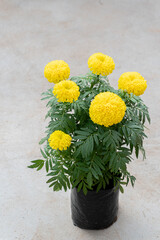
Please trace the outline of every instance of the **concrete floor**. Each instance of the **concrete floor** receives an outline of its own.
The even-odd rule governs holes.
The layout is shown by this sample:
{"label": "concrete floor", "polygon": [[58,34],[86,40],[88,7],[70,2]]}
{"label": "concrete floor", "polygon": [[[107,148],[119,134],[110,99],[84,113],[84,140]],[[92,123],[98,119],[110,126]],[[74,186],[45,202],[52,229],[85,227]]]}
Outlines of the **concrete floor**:
{"label": "concrete floor", "polygon": [[[0,0],[0,25],[1,37],[0,42],[1,68],[0,101],[1,137],[0,166],[1,170],[0,179],[0,240],[82,240],[151,240],[160,239],[160,190],[159,186],[160,180],[160,120],[159,104],[160,100],[160,69],[159,65],[160,59],[160,0],[120,0],[101,0],[97,1],[89,0],[56,0],[26,0]],[[53,86],[43,76],[43,68],[50,60],[63,59],[68,63],[71,69],[71,76],[88,72],[87,63],[88,56],[96,52],[102,52],[113,57],[117,67],[110,77],[112,85],[116,87],[118,78],[125,71],[139,71],[148,81],[148,87],[143,99],[149,107],[152,121],[147,132],[149,139],[145,141],[147,156],[146,161],[136,160],[128,167],[137,179],[134,190],[130,185],[120,197],[120,207],[118,221],[108,229],[100,231],[91,231],[81,230],[73,226],[70,215],[70,192],[52,192],[46,184],[45,171],[37,172],[26,168],[30,161],[40,157],[38,141],[44,136],[45,126],[44,117],[46,112],[45,103],[40,101],[40,93]]]}

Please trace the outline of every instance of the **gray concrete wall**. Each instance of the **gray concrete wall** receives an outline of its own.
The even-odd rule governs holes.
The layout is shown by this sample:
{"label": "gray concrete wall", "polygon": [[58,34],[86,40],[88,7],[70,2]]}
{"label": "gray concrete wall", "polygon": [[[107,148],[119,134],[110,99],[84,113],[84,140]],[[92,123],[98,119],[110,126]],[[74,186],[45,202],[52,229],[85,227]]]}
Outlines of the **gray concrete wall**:
{"label": "gray concrete wall", "polygon": [[[118,239],[129,240],[148,240],[160,238],[160,215],[159,211],[160,199],[159,185],[160,181],[160,162],[159,158],[160,152],[160,113],[159,109],[160,97],[160,70],[159,66],[160,60],[160,1],[156,0],[98,0],[58,0],[0,0],[0,30],[1,34],[0,43],[1,68],[0,85],[0,124],[1,128],[0,141],[1,145],[0,158],[0,240],[64,240],[68,239],[73,240],[77,239],[90,240]],[[132,163],[129,168],[137,179],[134,190],[130,185],[126,190],[124,194],[120,196],[120,207],[118,221],[109,229],[101,231],[83,231],[73,226],[70,217],[70,209],[69,192],[52,192],[45,183],[46,179],[44,171],[36,172],[26,168],[30,161],[40,157],[38,141],[42,138],[45,127],[44,117],[46,112],[45,103],[40,102],[40,93],[53,86],[43,76],[43,68],[50,60],[63,59],[68,63],[71,69],[71,76],[88,72],[87,61],[88,57],[95,52],[102,52],[113,57],[116,67],[114,71],[110,76],[110,83],[117,88],[117,80],[122,73],[128,71],[138,71],[144,76],[148,83],[148,88],[142,98],[149,107],[152,120],[152,123],[147,131],[149,138],[145,143],[148,158],[143,162],[141,158]]]}

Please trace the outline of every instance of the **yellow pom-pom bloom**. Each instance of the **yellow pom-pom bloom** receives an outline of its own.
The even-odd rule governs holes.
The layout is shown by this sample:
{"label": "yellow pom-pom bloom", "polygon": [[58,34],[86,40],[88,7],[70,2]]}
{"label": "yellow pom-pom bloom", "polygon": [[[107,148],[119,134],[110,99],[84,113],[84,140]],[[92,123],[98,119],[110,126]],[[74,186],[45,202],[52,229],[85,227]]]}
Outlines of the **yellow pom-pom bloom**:
{"label": "yellow pom-pom bloom", "polygon": [[94,74],[99,75],[105,76],[111,74],[112,72],[115,68],[115,64],[112,58],[108,56],[101,53],[96,53],[92,55],[91,55],[88,60],[88,66],[89,68]]}
{"label": "yellow pom-pom bloom", "polygon": [[67,149],[71,144],[71,140],[72,140],[71,136],[63,132],[64,131],[56,130],[58,131],[54,131],[50,136],[48,140],[49,144],[51,148],[56,150],[58,149],[62,151],[63,150],[67,150]]}
{"label": "yellow pom-pom bloom", "polygon": [[141,75],[137,72],[124,72],[120,77],[118,81],[118,88],[124,90],[126,90],[129,94],[132,93],[138,96],[143,94],[147,87],[147,83]]}
{"label": "yellow pom-pom bloom", "polygon": [[89,113],[91,120],[95,123],[100,125],[104,125],[106,127],[112,126],[114,124],[121,122],[125,114],[126,108],[125,102],[116,94],[109,92],[104,92],[95,96],[94,100],[92,101],[89,109]]}
{"label": "yellow pom-pom bloom", "polygon": [[65,61],[61,60],[54,60],[56,61],[52,61],[48,63],[45,67],[44,71],[44,75],[48,80],[50,82],[57,83],[64,80],[68,79],[70,74],[70,69],[68,65]]}
{"label": "yellow pom-pom bloom", "polygon": [[55,85],[53,89],[53,93],[57,98],[59,103],[60,102],[68,102],[72,103],[73,101],[77,101],[80,94],[79,89],[79,88],[76,83],[70,80],[67,80],[60,82],[56,84]]}

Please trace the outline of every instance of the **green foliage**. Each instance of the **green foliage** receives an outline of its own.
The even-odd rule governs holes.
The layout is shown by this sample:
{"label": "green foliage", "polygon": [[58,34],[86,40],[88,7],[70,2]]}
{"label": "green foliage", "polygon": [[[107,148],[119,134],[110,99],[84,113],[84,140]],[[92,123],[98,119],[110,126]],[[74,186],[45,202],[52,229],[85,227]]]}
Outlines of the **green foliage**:
{"label": "green foliage", "polygon": [[[128,185],[129,181],[134,187],[135,177],[130,174],[127,169],[127,165],[132,161],[132,154],[134,150],[137,159],[139,157],[139,153],[142,153],[143,158],[145,158],[145,151],[143,145],[144,138],[148,137],[144,133],[145,127],[145,123],[147,120],[150,124],[150,119],[147,106],[143,102],[141,98],[121,90],[116,90],[110,86],[109,82],[107,77],[98,76],[91,73],[82,76],[72,77],[71,80],[76,82],[80,89],[80,95],[78,101],[71,103],[66,103],[58,102],[51,89],[42,94],[43,96],[42,100],[48,100],[47,105],[48,111],[45,118],[49,118],[49,120],[46,132],[46,136],[40,140],[39,144],[44,144],[43,151],[41,148],[41,153],[44,160],[40,159],[32,161],[29,168],[34,168],[38,171],[44,167],[47,173],[49,187],[56,191],[62,190],[66,191],[72,187],[77,187],[78,191],[82,190],[86,195],[88,190],[96,189],[97,193],[101,188],[105,189],[110,182],[113,182],[115,187],[120,189],[123,193],[123,186]],[[105,92],[108,91],[113,92],[117,94],[124,100],[127,107],[126,113],[123,119],[120,123],[107,128],[93,123],[89,116],[89,107],[92,100],[99,92]],[[66,151],[52,150],[48,143],[48,139],[51,133],[56,130],[61,130],[68,134],[72,137],[72,144]]]}
{"label": "green foliage", "polygon": [[40,159],[31,161],[32,163],[33,164],[27,167],[31,168],[37,168],[37,171],[41,169],[44,165],[44,160],[43,160]]}

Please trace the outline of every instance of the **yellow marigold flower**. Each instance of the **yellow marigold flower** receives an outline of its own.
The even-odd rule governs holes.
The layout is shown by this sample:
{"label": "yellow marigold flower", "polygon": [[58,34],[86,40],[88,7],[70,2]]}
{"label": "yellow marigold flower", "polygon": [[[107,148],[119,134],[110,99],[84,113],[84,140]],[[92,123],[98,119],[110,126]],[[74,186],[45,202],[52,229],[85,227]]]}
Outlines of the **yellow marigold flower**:
{"label": "yellow marigold flower", "polygon": [[68,79],[70,74],[70,69],[68,65],[65,61],[61,60],[54,60],[56,61],[52,61],[48,63],[45,67],[44,71],[44,75],[48,80],[50,82],[57,83],[64,80]]}
{"label": "yellow marigold flower", "polygon": [[73,101],[77,101],[78,98],[80,94],[79,89],[79,88],[76,83],[70,80],[66,80],[61,82],[60,82],[56,84],[55,85],[53,89],[53,93],[56,97],[58,100],[58,102],[68,102],[72,103]]}
{"label": "yellow marigold flower", "polygon": [[126,90],[129,94],[132,93],[138,96],[143,94],[147,87],[147,83],[141,75],[137,72],[124,72],[120,77],[118,81],[118,88],[124,90]]}
{"label": "yellow marigold flower", "polygon": [[58,130],[56,131],[54,131],[50,136],[48,140],[49,144],[51,148],[56,150],[58,149],[62,151],[63,150],[67,150],[67,149],[71,144],[72,137],[71,139],[70,135],[67,134],[62,131]]}
{"label": "yellow marigold flower", "polygon": [[111,74],[112,72],[115,68],[115,64],[112,58],[108,56],[101,53],[96,53],[92,55],[91,55],[88,60],[88,66],[89,68],[94,74],[99,75],[105,76]]}
{"label": "yellow marigold flower", "polygon": [[125,114],[126,108],[125,102],[116,94],[109,92],[104,92],[95,96],[94,100],[92,101],[89,109],[89,113],[91,120],[95,123],[100,125],[104,125],[106,127],[112,126],[114,124],[121,122]]}

